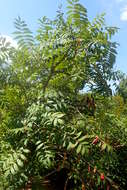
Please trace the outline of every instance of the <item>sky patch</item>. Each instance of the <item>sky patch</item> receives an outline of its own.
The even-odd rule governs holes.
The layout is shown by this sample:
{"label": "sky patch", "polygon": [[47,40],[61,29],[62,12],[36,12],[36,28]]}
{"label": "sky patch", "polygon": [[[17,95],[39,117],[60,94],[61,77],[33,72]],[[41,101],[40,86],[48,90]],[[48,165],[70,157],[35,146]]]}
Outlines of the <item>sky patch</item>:
{"label": "sky patch", "polygon": [[121,21],[127,21],[127,4],[125,7],[121,9],[121,13],[120,18]]}

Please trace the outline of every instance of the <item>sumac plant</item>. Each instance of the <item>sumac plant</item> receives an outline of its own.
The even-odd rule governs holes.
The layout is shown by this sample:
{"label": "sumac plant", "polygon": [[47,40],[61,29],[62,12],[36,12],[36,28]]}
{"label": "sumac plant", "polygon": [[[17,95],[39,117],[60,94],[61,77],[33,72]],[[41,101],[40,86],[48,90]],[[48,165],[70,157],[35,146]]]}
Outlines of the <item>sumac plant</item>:
{"label": "sumac plant", "polygon": [[[49,174],[61,171],[65,169],[67,174],[63,189],[88,190],[102,189],[106,190],[113,189],[119,189],[124,190],[127,184],[127,166],[126,162],[127,144],[127,118],[126,106],[121,96],[113,95],[109,84],[110,80],[114,81],[119,79],[118,73],[114,71],[113,67],[115,62],[117,43],[112,41],[112,37],[117,31],[117,27],[109,27],[104,24],[104,15],[97,16],[93,21],[89,21],[86,8],[81,5],[78,0],[68,0],[68,5],[66,14],[59,10],[55,19],[51,20],[46,17],[39,19],[39,26],[36,37],[32,33],[25,22],[19,16],[14,22],[16,30],[14,34],[18,44],[16,49],[11,47],[11,44],[6,43],[6,39],[1,39],[0,48],[0,116],[0,190],[6,190],[27,189],[32,187],[36,180],[44,181]],[[7,48],[1,48],[4,44]]]}

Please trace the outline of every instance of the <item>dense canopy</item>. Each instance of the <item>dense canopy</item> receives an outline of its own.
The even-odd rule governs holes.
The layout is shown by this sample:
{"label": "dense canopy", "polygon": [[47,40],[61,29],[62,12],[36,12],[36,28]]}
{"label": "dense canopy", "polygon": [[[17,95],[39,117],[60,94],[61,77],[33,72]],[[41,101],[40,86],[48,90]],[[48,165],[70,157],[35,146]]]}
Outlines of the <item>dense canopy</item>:
{"label": "dense canopy", "polygon": [[14,23],[16,31],[14,32],[15,40],[17,40],[18,47],[14,48],[2,36],[0,39],[0,189],[5,190],[28,189],[28,184],[32,185],[38,181],[44,181],[46,176],[53,171],[58,172],[66,170],[66,177],[63,187],[64,190],[69,189],[77,190],[82,188],[82,190],[103,189],[107,190],[112,189],[121,189],[125,190],[127,183],[127,165],[126,161],[127,153],[127,121],[126,96],[122,97],[124,83],[121,82],[117,94],[112,94],[111,84],[119,80],[119,74],[114,69],[115,60],[117,52],[117,43],[112,40],[112,36],[117,32],[117,28],[106,26],[103,14],[96,17],[93,21],[89,21],[86,8],[81,5],[78,0],[68,0],[67,13],[64,14],[59,8],[55,19],[51,20],[46,17],[39,19],[39,26],[36,35],[31,32],[24,20],[19,17],[15,19]]}

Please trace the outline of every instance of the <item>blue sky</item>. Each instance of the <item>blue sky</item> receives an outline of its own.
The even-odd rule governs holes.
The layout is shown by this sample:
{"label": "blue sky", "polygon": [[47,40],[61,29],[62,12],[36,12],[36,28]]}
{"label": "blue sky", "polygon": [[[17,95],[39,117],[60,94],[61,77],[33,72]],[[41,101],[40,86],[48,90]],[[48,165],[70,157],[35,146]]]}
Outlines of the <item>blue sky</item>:
{"label": "blue sky", "polygon": [[[65,9],[66,5],[66,0],[0,0],[0,34],[10,36],[12,37],[12,33],[14,30],[13,22],[14,20],[17,16],[21,16],[28,24],[31,30],[34,31],[36,30],[38,25],[37,20],[43,16],[48,16],[46,17],[54,18],[58,7],[62,2],[63,6],[63,10]],[[94,18],[97,14],[104,12],[106,13],[106,23],[111,26],[116,26],[120,28],[119,32],[116,35],[114,39],[120,44],[119,48],[118,49],[118,53],[116,63],[116,69],[119,69],[124,72],[127,73],[127,68],[126,64],[127,60],[127,0],[80,0],[81,3],[86,7],[88,11],[88,15],[90,19]],[[11,40],[11,38],[8,39]]]}

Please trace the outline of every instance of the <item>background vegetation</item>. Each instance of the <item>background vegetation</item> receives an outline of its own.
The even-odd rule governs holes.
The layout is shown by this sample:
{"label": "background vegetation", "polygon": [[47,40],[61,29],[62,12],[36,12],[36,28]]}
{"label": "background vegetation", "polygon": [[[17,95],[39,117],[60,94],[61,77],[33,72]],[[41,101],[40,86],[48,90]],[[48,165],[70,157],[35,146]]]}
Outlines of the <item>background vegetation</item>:
{"label": "background vegetation", "polygon": [[[51,20],[45,17],[39,20],[39,26],[35,37],[32,33],[25,22],[19,17],[14,22],[16,30],[14,34],[18,44],[18,48],[13,48],[4,38],[0,37],[0,190],[27,189],[29,184],[33,184],[38,179],[43,181],[43,177],[54,171],[60,171],[64,168],[68,173],[64,185],[64,190],[68,188],[75,189],[89,190],[100,189],[119,189],[124,190],[127,185],[127,107],[127,81],[126,77],[115,71],[113,66],[115,62],[117,43],[112,40],[112,36],[117,32],[117,27],[107,27],[104,21],[104,15],[97,16],[94,20],[90,22],[87,16],[87,10],[76,0],[68,0],[67,14],[65,14],[60,10],[58,10],[55,20]],[[114,86],[119,79],[120,81],[115,94],[113,94],[110,86],[111,82]]]}

